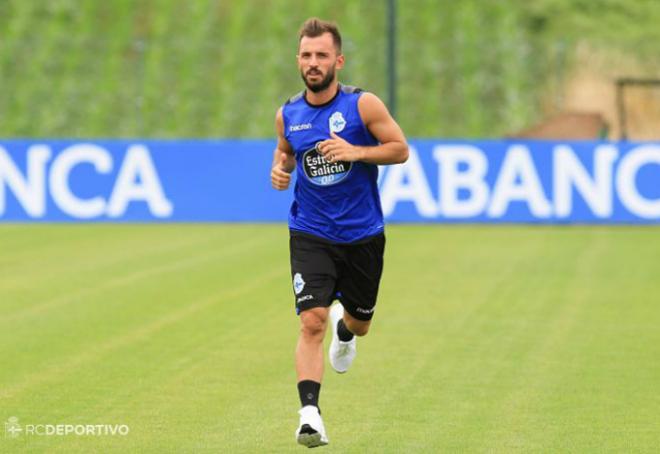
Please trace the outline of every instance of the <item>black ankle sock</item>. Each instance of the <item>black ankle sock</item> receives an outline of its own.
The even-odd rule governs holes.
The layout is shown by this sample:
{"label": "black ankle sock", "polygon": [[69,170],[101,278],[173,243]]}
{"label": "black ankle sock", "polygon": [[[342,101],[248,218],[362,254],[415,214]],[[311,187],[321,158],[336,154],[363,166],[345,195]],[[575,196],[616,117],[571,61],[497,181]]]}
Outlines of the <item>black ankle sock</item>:
{"label": "black ankle sock", "polygon": [[353,333],[349,331],[344,322],[343,319],[340,319],[337,324],[337,334],[340,341],[345,342],[351,341],[353,339],[354,335]]}
{"label": "black ankle sock", "polygon": [[321,383],[310,380],[301,380],[297,385],[302,406],[312,405],[318,407],[318,403],[320,391]]}

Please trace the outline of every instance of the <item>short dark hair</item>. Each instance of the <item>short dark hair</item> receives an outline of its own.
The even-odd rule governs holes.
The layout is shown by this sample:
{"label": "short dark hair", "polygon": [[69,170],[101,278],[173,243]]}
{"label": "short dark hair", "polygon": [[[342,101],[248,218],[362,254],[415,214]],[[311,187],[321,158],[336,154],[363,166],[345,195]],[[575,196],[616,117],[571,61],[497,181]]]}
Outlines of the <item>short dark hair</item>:
{"label": "short dark hair", "polygon": [[313,17],[306,20],[303,24],[299,32],[299,44],[303,37],[310,37],[312,38],[320,36],[326,33],[330,33],[333,39],[333,43],[339,55],[341,53],[342,45],[342,39],[336,23],[322,20],[315,17]]}

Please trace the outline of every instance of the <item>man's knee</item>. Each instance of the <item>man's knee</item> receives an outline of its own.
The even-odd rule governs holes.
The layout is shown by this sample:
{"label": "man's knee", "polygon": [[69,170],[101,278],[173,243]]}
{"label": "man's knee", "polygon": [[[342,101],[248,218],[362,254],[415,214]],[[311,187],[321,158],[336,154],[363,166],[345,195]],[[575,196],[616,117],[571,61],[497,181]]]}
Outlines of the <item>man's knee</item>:
{"label": "man's knee", "polygon": [[300,316],[301,320],[301,333],[304,337],[318,340],[322,340],[325,333],[327,318],[327,308],[313,308],[302,312]]}

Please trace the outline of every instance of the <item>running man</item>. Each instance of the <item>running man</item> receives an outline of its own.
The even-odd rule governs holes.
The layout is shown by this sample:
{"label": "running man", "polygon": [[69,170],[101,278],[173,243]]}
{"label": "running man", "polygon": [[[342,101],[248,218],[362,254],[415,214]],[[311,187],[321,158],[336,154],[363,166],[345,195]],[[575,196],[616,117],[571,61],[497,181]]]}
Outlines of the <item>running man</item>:
{"label": "running man", "polygon": [[[381,100],[373,94],[338,83],[337,73],[344,65],[341,37],[335,24],[312,18],[304,23],[300,31],[297,62],[306,89],[288,100],[276,113],[277,143],[270,177],[273,188],[284,191],[288,188],[292,172],[297,169],[294,199],[289,215],[291,272],[296,308],[301,320],[301,330],[295,353],[298,388],[301,402],[300,421],[295,434],[298,443],[310,447],[325,445],[328,441],[318,404],[324,367],[323,342],[329,317],[332,334],[329,359],[332,366],[339,374],[347,371],[356,355],[356,336],[366,336],[373,316],[382,269],[385,240],[383,218],[377,186],[378,165],[403,163],[408,159],[408,148],[404,134]],[[330,306],[336,298],[340,303]]]}

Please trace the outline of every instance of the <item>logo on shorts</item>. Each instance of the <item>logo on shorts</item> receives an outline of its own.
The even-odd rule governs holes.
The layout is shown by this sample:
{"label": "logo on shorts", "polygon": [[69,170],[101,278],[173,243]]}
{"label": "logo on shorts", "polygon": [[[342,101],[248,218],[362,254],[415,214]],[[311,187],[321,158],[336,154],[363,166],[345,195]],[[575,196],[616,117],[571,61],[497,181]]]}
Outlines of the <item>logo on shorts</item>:
{"label": "logo on shorts", "polygon": [[296,273],[294,276],[293,280],[293,284],[294,290],[296,295],[300,294],[304,288],[305,284],[305,282],[302,277],[301,273]]}
{"label": "logo on shorts", "polygon": [[300,303],[305,301],[310,300],[314,298],[313,295],[305,295],[301,297],[300,296],[297,300],[297,303]]}
{"label": "logo on shorts", "polygon": [[329,128],[331,132],[337,133],[343,131],[347,123],[343,116],[341,112],[337,111],[330,116],[329,121]]}
{"label": "logo on shorts", "polygon": [[357,306],[356,311],[359,312],[367,314],[370,314],[374,312],[374,308],[368,309],[360,308],[362,307],[358,307]]}

